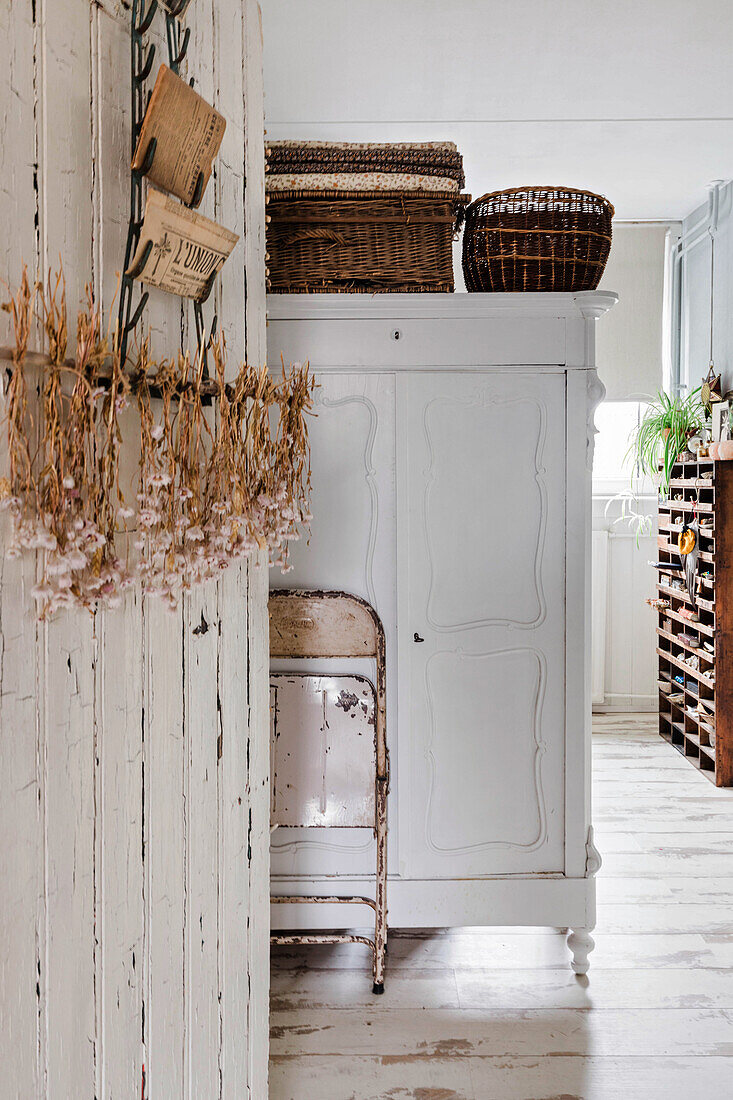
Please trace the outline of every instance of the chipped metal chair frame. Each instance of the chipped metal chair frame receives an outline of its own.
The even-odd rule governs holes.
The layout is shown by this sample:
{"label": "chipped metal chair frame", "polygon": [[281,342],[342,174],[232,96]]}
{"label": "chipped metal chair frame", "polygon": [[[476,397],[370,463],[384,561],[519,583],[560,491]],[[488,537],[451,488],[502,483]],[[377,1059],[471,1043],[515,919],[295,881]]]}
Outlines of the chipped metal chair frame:
{"label": "chipped metal chair frame", "polygon": [[270,658],[376,658],[375,723],[374,743],[376,764],[374,833],[377,847],[376,899],[359,896],[271,896],[271,902],[277,904],[362,904],[370,906],[375,912],[375,940],[362,936],[335,933],[272,934],[270,944],[364,943],[371,948],[373,960],[373,993],[383,994],[387,932],[386,882],[387,798],[389,786],[389,757],[386,741],[386,671],[384,630],[380,619],[373,607],[361,598],[340,591],[272,590],[269,599],[270,634]]}

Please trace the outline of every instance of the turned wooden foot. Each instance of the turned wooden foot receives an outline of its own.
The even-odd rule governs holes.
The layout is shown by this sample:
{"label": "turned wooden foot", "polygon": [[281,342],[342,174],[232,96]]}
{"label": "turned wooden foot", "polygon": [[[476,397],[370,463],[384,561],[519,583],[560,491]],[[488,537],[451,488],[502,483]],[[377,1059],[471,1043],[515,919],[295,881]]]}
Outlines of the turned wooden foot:
{"label": "turned wooden foot", "polygon": [[590,929],[576,929],[571,931],[567,939],[567,944],[573,955],[571,965],[573,970],[576,974],[583,975],[587,973],[589,968],[589,955],[596,943],[590,933]]}

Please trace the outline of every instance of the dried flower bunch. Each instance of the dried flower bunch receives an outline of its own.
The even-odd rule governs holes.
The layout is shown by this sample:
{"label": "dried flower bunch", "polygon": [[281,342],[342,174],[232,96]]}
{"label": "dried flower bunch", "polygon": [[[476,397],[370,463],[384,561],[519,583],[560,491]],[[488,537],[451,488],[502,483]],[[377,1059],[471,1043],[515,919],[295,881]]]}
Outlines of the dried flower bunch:
{"label": "dried flower bunch", "polygon": [[[226,349],[222,340],[209,344],[216,379],[205,378],[204,356],[180,353],[172,360],[153,361],[147,340],[142,340],[130,373],[122,369],[114,338],[103,332],[100,315],[88,293],[87,309],[78,315],[75,358],[68,360],[64,277],[31,288],[25,270],[19,290],[4,307],[11,314],[16,338],[5,396],[10,477],[0,480],[0,507],[12,517],[11,557],[30,549],[44,551],[44,575],[34,591],[42,618],[67,605],[118,607],[125,589],[140,577],[144,591],[176,607],[181,593],[216,576],[231,563],[259,548],[268,549],[270,562],[287,571],[288,545],[309,522],[310,471],[306,416],[312,405],[313,382],[306,367],[296,364],[275,383],[264,368],[242,367],[233,382],[226,383]],[[120,481],[121,413],[135,401],[139,416],[139,479],[135,504],[124,499]],[[36,422],[30,412],[28,373],[40,364],[41,410]],[[38,313],[48,354],[28,355],[29,333]]]}

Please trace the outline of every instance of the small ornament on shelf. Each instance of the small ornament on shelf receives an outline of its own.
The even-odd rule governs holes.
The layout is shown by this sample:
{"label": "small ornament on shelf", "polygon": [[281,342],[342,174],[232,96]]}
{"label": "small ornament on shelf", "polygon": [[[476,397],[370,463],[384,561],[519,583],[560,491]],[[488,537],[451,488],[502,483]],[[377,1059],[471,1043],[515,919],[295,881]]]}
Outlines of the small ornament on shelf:
{"label": "small ornament on shelf", "polygon": [[702,380],[701,391],[700,393],[701,401],[709,416],[711,413],[713,404],[722,400],[721,381],[721,375],[715,373],[713,361],[711,361],[707,375]]}

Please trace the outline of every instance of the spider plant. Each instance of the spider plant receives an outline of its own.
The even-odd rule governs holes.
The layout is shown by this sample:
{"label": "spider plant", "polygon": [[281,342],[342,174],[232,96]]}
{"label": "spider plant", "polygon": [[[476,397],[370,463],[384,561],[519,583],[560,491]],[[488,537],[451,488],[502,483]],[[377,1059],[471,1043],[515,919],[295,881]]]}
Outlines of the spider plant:
{"label": "spider plant", "polygon": [[625,524],[635,535],[637,550],[640,546],[642,537],[651,536],[654,532],[654,516],[643,511],[640,506],[642,498],[634,486],[609,498],[605,507],[604,513],[607,518],[615,504],[620,504],[620,514],[612,520],[612,525]]}
{"label": "spider plant", "polygon": [[648,476],[658,483],[660,494],[664,497],[668,496],[673,465],[686,446],[688,438],[705,428],[706,414],[700,398],[700,387],[685,396],[673,397],[663,391],[659,391],[656,398],[648,406],[637,429],[632,433],[628,455],[639,472]]}

